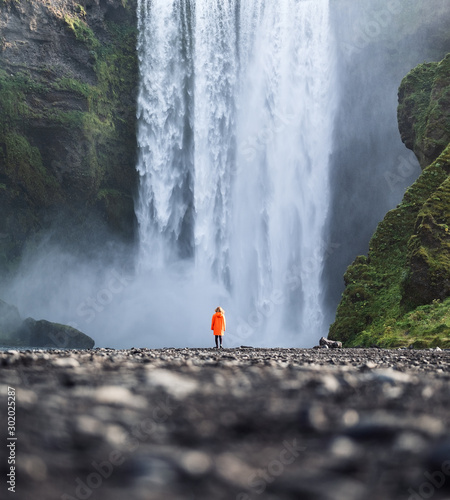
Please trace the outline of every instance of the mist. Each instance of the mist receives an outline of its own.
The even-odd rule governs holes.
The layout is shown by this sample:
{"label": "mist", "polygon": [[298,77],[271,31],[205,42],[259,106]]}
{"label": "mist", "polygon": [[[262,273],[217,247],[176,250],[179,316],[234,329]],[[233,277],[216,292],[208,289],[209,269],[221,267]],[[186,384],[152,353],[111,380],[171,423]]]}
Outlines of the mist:
{"label": "mist", "polygon": [[[25,255],[18,271],[11,280],[3,281],[0,290],[0,296],[7,302],[15,305],[23,318],[31,317],[69,325],[91,336],[96,342],[96,347],[127,348],[136,346],[156,348],[171,347],[196,347],[213,346],[213,336],[210,329],[211,315],[220,303],[226,311],[232,300],[229,292],[222,286],[212,286],[209,278],[194,274],[190,263],[179,263],[171,269],[138,271],[124,254],[133,250],[117,241],[108,251],[93,252],[88,261],[82,254],[69,251],[46,240]],[[244,320],[227,314],[227,347],[241,345],[244,340],[257,341],[262,345],[289,345],[266,337],[255,338],[256,328],[272,316],[273,311],[268,308],[261,314],[257,312]],[[276,297],[278,305],[283,297]]]}
{"label": "mist", "polygon": [[328,323],[332,322],[344,288],[343,275],[356,256],[368,252],[370,239],[385,214],[401,202],[404,192],[420,174],[421,170],[415,155],[402,144],[397,122],[397,93],[401,82],[408,72],[420,63],[441,60],[450,49],[446,34],[450,17],[450,4],[444,0],[414,0],[406,2],[399,0],[363,0],[357,1],[337,0],[332,3],[332,13],[339,58],[339,109],[336,119],[330,172],[331,192],[330,208],[326,231],[335,248],[325,263],[322,278],[324,289],[324,308]]}
{"label": "mist", "polygon": [[[448,12],[447,1],[337,0],[329,2],[329,37],[312,39],[306,49],[314,48],[322,63],[316,67],[309,57],[299,61],[309,73],[294,101],[283,101],[277,112],[256,114],[252,108],[247,113],[251,125],[240,138],[258,138],[257,143],[241,142],[233,129],[224,131],[223,120],[217,120],[217,127],[229,140],[206,144],[196,162],[206,167],[200,180],[192,158],[195,152],[193,125],[183,115],[176,125],[181,132],[175,141],[187,149],[170,147],[162,151],[181,166],[176,175],[166,174],[163,183],[175,182],[162,198],[176,204],[176,210],[155,218],[156,201],[148,202],[154,190],[154,177],[145,188],[147,199],[136,198],[136,210],[141,228],[135,244],[125,244],[106,231],[93,236],[87,232],[69,245],[58,244],[61,230],[55,222],[51,232],[26,250],[18,270],[0,285],[1,299],[17,306],[23,318],[30,316],[72,326],[93,337],[97,346],[117,348],[144,347],[195,347],[214,346],[209,322],[216,306],[225,308],[227,320],[225,346],[310,347],[326,334],[342,292],[344,270],[358,254],[367,253],[369,239],[385,213],[399,203],[406,187],[412,184],[421,171],[415,156],[403,146],[396,124],[397,90],[404,75],[420,62],[440,59],[450,47],[436,46],[431,34],[445,28],[448,18],[441,17],[435,23],[425,17],[423,28],[408,36],[404,25],[421,10]],[[289,178],[292,182],[278,183],[279,176],[270,177],[271,157],[276,165],[295,160],[305,165],[298,186],[295,171]],[[239,119],[239,101],[233,101],[234,73],[220,103],[214,95],[216,107],[230,109],[229,124]],[[209,169],[209,149],[213,149],[220,180],[212,199],[200,191],[199,185],[210,186],[216,173]],[[189,89],[180,87],[176,100],[189,110]],[[298,105],[318,97],[320,88],[325,95],[317,108],[309,109]],[[193,221],[202,211],[206,223],[196,231]],[[155,151],[155,143],[141,141],[141,150]],[[275,192],[284,209],[276,211],[271,197]],[[182,85],[193,85],[188,73],[181,78]],[[305,186],[301,204],[297,199],[300,185]],[[151,133],[148,120],[139,133]],[[227,199],[237,194],[240,199],[227,206]],[[285,80],[297,83],[298,71]],[[203,94],[211,87],[210,82],[203,82]],[[258,99],[248,89],[241,95]],[[229,57],[237,40],[230,39]],[[241,37],[241,43],[250,44],[251,37]],[[260,246],[245,245],[247,238]],[[262,102],[268,100],[261,87]],[[266,47],[265,59],[273,53]],[[311,124],[319,116],[317,129]],[[273,103],[279,96],[272,90]],[[184,71],[180,58],[178,71]],[[217,83],[224,80],[219,71]],[[157,90],[165,89],[163,80]],[[394,40],[401,33],[401,43]]]}

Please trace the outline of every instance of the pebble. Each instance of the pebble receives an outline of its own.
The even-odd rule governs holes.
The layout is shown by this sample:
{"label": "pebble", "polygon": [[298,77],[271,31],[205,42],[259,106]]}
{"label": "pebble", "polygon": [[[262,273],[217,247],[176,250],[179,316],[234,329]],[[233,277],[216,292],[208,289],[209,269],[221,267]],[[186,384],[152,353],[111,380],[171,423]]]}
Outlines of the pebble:
{"label": "pebble", "polygon": [[58,358],[52,361],[53,366],[63,368],[76,368],[80,366],[80,363],[75,358],[71,357],[68,357],[64,358]]}
{"label": "pebble", "polygon": [[198,382],[191,378],[176,373],[169,370],[161,369],[154,369],[156,370],[149,371],[147,375],[147,383],[164,388],[168,393],[177,398],[183,399],[197,390],[199,386]]}
{"label": "pebble", "polygon": [[360,447],[355,442],[347,437],[338,436],[340,437],[335,438],[330,447],[329,452],[336,457],[340,459],[358,458],[362,455],[362,451]]}
{"label": "pebble", "polygon": [[19,468],[21,473],[25,473],[30,480],[40,483],[47,480],[47,467],[45,463],[39,456],[35,455],[22,454],[20,458],[20,463]]}
{"label": "pebble", "polygon": [[211,459],[208,454],[203,452],[197,451],[189,451],[184,453],[183,453],[180,459],[180,464],[184,471],[189,474],[193,476],[202,476],[208,473],[212,469],[213,463]]}
{"label": "pebble", "polygon": [[127,388],[115,385],[108,385],[97,388],[93,396],[97,403],[108,404],[121,406],[125,406],[133,408],[147,408],[147,402],[145,398],[133,394]]}

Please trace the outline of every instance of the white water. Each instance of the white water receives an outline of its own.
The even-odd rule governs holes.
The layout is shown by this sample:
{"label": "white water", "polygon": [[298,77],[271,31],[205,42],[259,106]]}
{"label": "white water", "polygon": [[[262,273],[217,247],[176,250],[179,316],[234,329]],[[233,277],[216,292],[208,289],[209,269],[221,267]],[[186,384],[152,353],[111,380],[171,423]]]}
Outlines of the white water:
{"label": "white water", "polygon": [[[141,78],[138,106],[138,129],[140,188],[136,209],[140,238],[139,273],[145,283],[148,323],[157,325],[160,339],[175,339],[180,317],[183,323],[183,345],[188,345],[187,338],[199,338],[199,330],[208,331],[208,322],[215,306],[221,304],[227,311],[229,344],[312,346],[327,330],[322,313],[321,278],[325,248],[323,230],[328,208],[329,191],[328,172],[334,113],[334,60],[329,22],[329,0],[196,0],[140,0],[138,11],[138,49]],[[169,311],[176,311],[174,319]]]}

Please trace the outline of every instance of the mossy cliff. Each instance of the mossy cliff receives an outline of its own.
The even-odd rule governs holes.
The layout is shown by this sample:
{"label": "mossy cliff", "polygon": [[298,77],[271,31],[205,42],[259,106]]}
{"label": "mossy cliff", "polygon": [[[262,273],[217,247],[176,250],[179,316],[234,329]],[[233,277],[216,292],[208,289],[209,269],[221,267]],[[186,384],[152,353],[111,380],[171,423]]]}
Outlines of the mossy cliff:
{"label": "mossy cliff", "polygon": [[450,347],[450,88],[450,53],[442,62],[419,65],[404,79],[399,90],[398,118],[400,133],[405,144],[416,153],[423,170],[419,178],[406,192],[402,202],[397,208],[389,212],[379,225],[371,241],[368,256],[359,256],[348,269],[344,277],[346,288],[337,311],[336,320],[330,329],[329,338],[343,341],[346,346],[377,345],[384,347],[405,346],[424,347],[433,346]]}
{"label": "mossy cliff", "polygon": [[46,228],[58,213],[68,224],[82,226],[96,214],[99,223],[127,238],[132,237],[134,220],[133,193],[136,181],[135,166],[136,147],[135,130],[135,106],[137,86],[137,76],[135,4],[119,0],[102,1],[96,0],[55,0],[51,2],[40,0],[0,0],[0,269],[7,267],[19,256],[25,242]]}

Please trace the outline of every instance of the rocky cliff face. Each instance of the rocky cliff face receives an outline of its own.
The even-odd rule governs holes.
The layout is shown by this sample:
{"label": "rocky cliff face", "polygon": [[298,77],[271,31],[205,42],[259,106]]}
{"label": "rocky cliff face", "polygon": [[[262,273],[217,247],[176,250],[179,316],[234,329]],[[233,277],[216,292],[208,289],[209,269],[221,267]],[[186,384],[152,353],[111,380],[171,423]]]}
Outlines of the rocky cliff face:
{"label": "rocky cliff face", "polygon": [[13,0],[0,0],[0,268],[10,264],[20,253],[25,242],[48,225],[58,214],[60,227],[87,227],[95,217],[99,227],[105,225],[129,239],[133,234],[134,213],[132,196],[136,180],[135,167],[135,104],[137,80],[135,4],[117,0],[104,1],[90,0],[78,2],[63,0],[18,2]]}
{"label": "rocky cliff face", "polygon": [[409,73],[402,82],[399,93],[398,122],[402,140],[409,149],[413,150],[423,168],[429,165],[443,152],[449,141],[449,128],[448,123],[450,115],[450,76],[449,71],[450,63],[449,56],[440,63],[432,63],[422,64]]}
{"label": "rocky cliff face", "polygon": [[330,338],[342,340],[348,345],[369,345],[374,344],[385,346],[412,345],[418,347],[434,345],[450,346],[450,177],[450,53],[442,62],[421,65],[413,70],[403,81],[399,90],[398,122],[403,142],[416,153],[423,169],[421,176],[406,192],[402,203],[394,210],[390,211],[379,225],[371,241],[368,257],[361,256],[349,267],[345,276],[346,289],[338,309],[335,323],[330,327]]}
{"label": "rocky cliff face", "polygon": [[448,0],[335,0],[330,3],[339,54],[339,86],[337,116],[331,161],[330,180],[332,186],[328,224],[323,236],[329,246],[329,254],[326,259],[323,276],[324,304],[330,315],[327,320],[332,321],[343,290],[342,276],[357,254],[367,253],[368,243],[385,214],[399,203],[405,191],[419,175],[420,168],[412,152],[406,151],[398,132],[396,116],[398,87],[404,76],[413,68],[424,61],[440,61],[450,50],[450,38],[449,34],[450,12]]}

